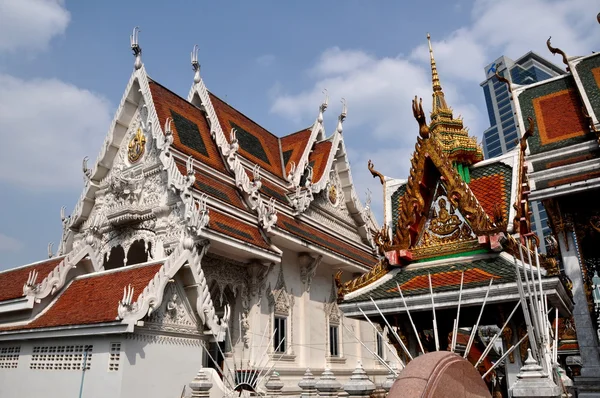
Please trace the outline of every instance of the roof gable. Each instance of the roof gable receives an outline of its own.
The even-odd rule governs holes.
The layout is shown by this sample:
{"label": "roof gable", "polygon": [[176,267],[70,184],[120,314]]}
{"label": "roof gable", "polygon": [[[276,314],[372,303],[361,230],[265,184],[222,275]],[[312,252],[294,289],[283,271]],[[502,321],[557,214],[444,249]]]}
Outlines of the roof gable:
{"label": "roof gable", "polygon": [[161,85],[153,81],[149,81],[149,85],[160,126],[166,125],[167,119],[172,118],[171,130],[173,134],[173,146],[180,151],[197,159],[203,163],[221,172],[226,173],[225,165],[219,151],[210,134],[210,128],[205,116],[201,110],[186,100],[177,95]]}
{"label": "roof gable", "polygon": [[[220,124],[223,131],[228,131],[235,130],[239,146],[239,153],[249,160],[278,177],[283,178],[283,174],[281,154],[279,144],[279,138],[271,133],[213,94],[209,93],[210,100],[214,108]],[[228,142],[231,143],[231,137],[226,135]]]}
{"label": "roof gable", "polygon": [[438,143],[436,139],[425,139],[418,136],[415,152],[412,157],[410,175],[403,194],[400,198],[397,209],[398,216],[391,247],[398,250],[407,249],[414,247],[425,223],[433,200],[438,182],[442,181],[447,194],[447,201],[462,213],[476,234],[484,233],[495,230],[499,227],[485,211],[469,187],[450,163]]}
{"label": "roof gable", "polygon": [[594,137],[582,112],[583,106],[574,81],[572,75],[567,75],[558,79],[554,79],[519,90],[517,94],[522,121],[532,117],[534,122],[534,133],[528,140],[530,154],[536,154],[583,142]]}
{"label": "roof gable", "polygon": [[286,175],[292,171],[299,163],[309,143],[311,136],[311,129],[308,128],[286,136],[281,138],[281,147],[283,160],[283,164]]}

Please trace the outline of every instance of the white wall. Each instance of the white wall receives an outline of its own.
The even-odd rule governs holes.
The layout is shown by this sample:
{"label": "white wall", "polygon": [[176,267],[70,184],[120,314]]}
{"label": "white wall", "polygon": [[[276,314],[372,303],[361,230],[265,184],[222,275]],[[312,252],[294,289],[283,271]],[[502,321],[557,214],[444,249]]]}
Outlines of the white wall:
{"label": "white wall", "polygon": [[[126,339],[124,353],[122,359],[124,367],[121,398],[137,397],[152,398],[179,397],[184,386],[190,383],[202,366],[203,350],[199,344],[190,344],[191,340],[185,340],[168,337],[159,342],[155,341],[145,341],[140,337]],[[111,396],[106,393],[105,397]]]}
{"label": "white wall", "polygon": [[17,369],[0,369],[0,397],[38,397],[51,398],[78,397],[82,382],[82,370],[34,370],[30,369],[32,351],[34,346],[93,345],[93,349],[90,364],[90,370],[86,371],[83,381],[83,397],[90,398],[119,397],[121,392],[122,371],[114,372],[109,372],[108,367],[110,343],[121,341],[119,336],[109,337],[95,336],[87,338],[63,338],[0,343],[0,347],[20,345],[21,349]]}

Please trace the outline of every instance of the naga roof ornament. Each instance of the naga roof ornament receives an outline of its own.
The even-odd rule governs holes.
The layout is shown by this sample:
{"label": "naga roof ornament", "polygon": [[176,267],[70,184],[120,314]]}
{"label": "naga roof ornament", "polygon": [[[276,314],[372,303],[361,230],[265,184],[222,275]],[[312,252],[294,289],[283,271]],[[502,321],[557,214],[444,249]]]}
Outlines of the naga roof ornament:
{"label": "naga roof ornament", "polygon": [[[429,128],[431,135],[435,137],[440,144],[443,151],[448,156],[451,163],[461,163],[465,165],[471,165],[483,160],[483,153],[481,147],[478,145],[476,137],[469,137],[468,130],[463,125],[463,120],[459,117],[454,119],[452,109],[447,105],[440,81],[429,34],[427,36],[429,48],[432,77],[433,99],[431,118],[431,122]],[[422,138],[424,131],[422,126],[420,130]]]}

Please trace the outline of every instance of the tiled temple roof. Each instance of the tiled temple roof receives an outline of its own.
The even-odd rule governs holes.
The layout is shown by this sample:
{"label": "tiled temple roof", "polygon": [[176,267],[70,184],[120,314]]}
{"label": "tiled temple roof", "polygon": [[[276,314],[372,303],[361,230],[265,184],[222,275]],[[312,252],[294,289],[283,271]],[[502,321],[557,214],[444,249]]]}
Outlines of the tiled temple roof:
{"label": "tiled temple roof", "polygon": [[123,298],[124,288],[130,284],[134,289],[134,302],[162,266],[162,262],[128,267],[78,277],[71,281],[67,286],[41,314],[27,323],[19,325],[0,327],[0,332],[7,331],[32,329],[79,325],[91,325],[117,321],[119,301]]}
{"label": "tiled temple roof", "polygon": [[209,229],[228,236],[235,239],[243,241],[259,248],[273,252],[271,246],[260,232],[258,226],[247,223],[217,210],[211,208],[209,216],[210,220],[208,226]]}
{"label": "tiled temple roof", "polygon": [[239,153],[252,162],[259,165],[262,168],[283,179],[284,175],[282,164],[282,160],[279,143],[279,138],[274,135],[216,96],[211,93],[210,98],[222,128],[226,135],[227,140],[230,140],[229,132],[234,127],[239,145]]}
{"label": "tiled temple roof", "polygon": [[281,146],[284,168],[284,172],[289,172],[292,161],[297,166],[309,142],[311,134],[311,129],[307,128],[281,138]]}
{"label": "tiled temple roof", "polygon": [[62,257],[57,257],[21,267],[0,272],[0,301],[8,300],[23,297],[23,288],[26,283],[31,272],[37,272],[37,277],[34,283],[39,283],[63,260],[64,256]]}
{"label": "tiled temple roof", "polygon": [[431,274],[433,293],[459,290],[462,270],[464,272],[463,288],[466,289],[489,285],[490,278],[494,279],[494,285],[515,282],[516,276],[514,264],[498,255],[493,255],[492,257],[450,264],[442,264],[430,267],[424,266],[406,269],[398,269],[393,277],[380,285],[344,302],[353,302],[370,301],[370,297],[376,299],[399,298],[397,283],[401,289],[404,296],[429,294],[429,283],[428,274]]}
{"label": "tiled temple roof", "polygon": [[277,227],[292,234],[301,239],[312,243],[334,252],[344,257],[346,257],[369,267],[374,266],[377,262],[377,258],[371,253],[357,248],[311,226],[296,219],[280,214],[278,216]]}
{"label": "tiled temple roof", "polygon": [[180,97],[163,86],[151,80],[149,85],[155,108],[162,128],[169,117],[173,119],[171,127],[174,139],[173,144],[174,147],[187,155],[190,155],[207,165],[223,173],[227,173],[223,160],[217,147],[211,136],[207,120],[201,110],[189,102]]}
{"label": "tiled temple roof", "polygon": [[470,178],[469,187],[476,197],[488,216],[493,217],[495,208],[498,207],[503,211],[504,220],[508,220],[511,205],[512,167],[500,162],[496,162],[477,167],[470,168]]}

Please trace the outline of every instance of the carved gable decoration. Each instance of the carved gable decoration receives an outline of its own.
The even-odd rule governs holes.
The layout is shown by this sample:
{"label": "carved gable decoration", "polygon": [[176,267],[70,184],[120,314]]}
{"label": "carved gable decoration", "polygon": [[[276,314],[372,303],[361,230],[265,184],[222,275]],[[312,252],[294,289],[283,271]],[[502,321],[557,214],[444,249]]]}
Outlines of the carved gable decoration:
{"label": "carved gable decoration", "polygon": [[280,266],[280,270],[277,283],[275,289],[271,289],[270,286],[267,292],[270,307],[271,307],[276,315],[289,316],[294,303],[294,299],[293,295],[289,294],[286,287],[283,272],[283,266]]}
{"label": "carved gable decoration", "polygon": [[425,223],[415,247],[428,247],[467,241],[476,239],[476,236],[469,224],[460,211],[451,202],[448,198],[447,191],[442,183],[438,182],[435,195],[430,208],[428,217]]}
{"label": "carved gable decoration", "polygon": [[324,303],[324,308],[327,319],[329,325],[339,325],[341,322],[341,312],[337,302],[337,290],[334,282],[332,281],[331,293],[328,302]]}
{"label": "carved gable decoration", "polygon": [[[462,234],[463,238],[467,236],[490,234],[505,229],[506,225],[496,225],[486,213],[469,187],[452,165],[444,153],[437,140],[418,137],[414,153],[411,159],[411,169],[405,192],[398,204],[398,212],[397,225],[393,238],[392,249],[407,249],[422,245],[426,225],[429,234],[445,238],[457,233]],[[470,227],[470,231],[461,230],[466,223]],[[433,215],[436,220],[432,224],[431,219]],[[445,203],[441,206],[441,195]],[[442,191],[437,192],[440,186]]]}
{"label": "carved gable decoration", "polygon": [[197,319],[192,310],[185,294],[176,282],[169,282],[165,288],[163,300],[160,307],[150,315],[144,325],[146,328],[157,331],[198,335],[200,333]]}

